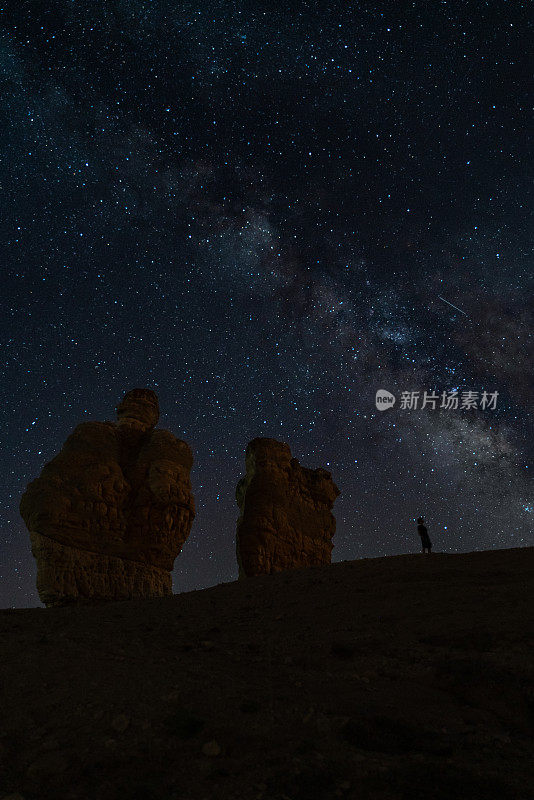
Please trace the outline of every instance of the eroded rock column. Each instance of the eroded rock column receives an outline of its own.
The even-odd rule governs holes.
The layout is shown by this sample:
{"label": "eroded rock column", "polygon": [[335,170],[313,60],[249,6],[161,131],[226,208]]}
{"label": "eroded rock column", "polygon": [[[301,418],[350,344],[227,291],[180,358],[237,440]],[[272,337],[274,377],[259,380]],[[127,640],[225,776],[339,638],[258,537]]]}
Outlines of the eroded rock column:
{"label": "eroded rock column", "polygon": [[30,533],[32,552],[37,561],[37,588],[42,602],[49,606],[90,601],[167,595],[172,593],[171,573],[174,562],[189,534],[195,514],[194,501],[189,477],[193,459],[189,445],[168,431],[155,429],[160,415],[156,393],[146,389],[135,389],[127,393],[117,408],[117,422],[83,422],[69,436],[59,454],[45,465],[39,478],[29,484],[21,500],[20,512]]}
{"label": "eroded rock column", "polygon": [[236,490],[236,499],[241,512],[237,523],[236,548],[240,578],[330,563],[336,522],[331,510],[339,490],[332,480],[331,473],[321,468],[313,470],[301,466],[296,458],[292,458],[289,446],[274,439],[256,438],[249,443],[246,452],[246,476],[239,481]]}

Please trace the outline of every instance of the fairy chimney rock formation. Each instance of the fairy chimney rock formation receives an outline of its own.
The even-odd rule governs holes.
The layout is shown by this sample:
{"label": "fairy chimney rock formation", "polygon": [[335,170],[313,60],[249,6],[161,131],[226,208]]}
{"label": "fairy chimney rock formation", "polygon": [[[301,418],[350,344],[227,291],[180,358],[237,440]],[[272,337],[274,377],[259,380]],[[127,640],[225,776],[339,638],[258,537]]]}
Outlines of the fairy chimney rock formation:
{"label": "fairy chimney rock formation", "polygon": [[37,588],[42,602],[48,606],[95,601],[158,596],[172,594],[171,572],[174,562],[190,532],[195,513],[190,478],[193,457],[189,445],[168,431],[155,428],[159,418],[158,396],[149,389],[134,389],[126,394],[117,408],[117,422],[83,422],[69,436],[58,455],[45,465],[40,476],[28,485],[20,504],[20,512],[30,533],[32,552],[37,562]]}
{"label": "fairy chimney rock formation", "polygon": [[236,547],[240,578],[331,563],[332,539],[335,532],[335,518],[331,512],[339,490],[332,480],[331,473],[321,468],[313,470],[302,467],[296,458],[292,458],[289,446],[274,439],[256,438],[249,443],[246,452],[246,476],[239,481],[236,490],[236,499],[241,512],[237,524]]}

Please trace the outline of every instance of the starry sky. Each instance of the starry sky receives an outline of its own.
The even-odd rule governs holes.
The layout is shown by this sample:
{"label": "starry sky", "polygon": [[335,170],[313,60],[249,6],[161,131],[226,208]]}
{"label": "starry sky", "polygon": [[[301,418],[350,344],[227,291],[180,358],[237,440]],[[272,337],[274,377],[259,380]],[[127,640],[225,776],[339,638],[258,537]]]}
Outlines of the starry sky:
{"label": "starry sky", "polygon": [[[533,176],[532,172],[531,5],[525,2],[431,2],[339,3],[183,2],[172,0],[28,0],[0,5],[0,56],[3,103],[0,110],[1,414],[3,477],[0,493],[0,607],[37,606],[36,569],[18,507],[22,493],[81,420],[115,420],[115,405],[133,387],[152,387],[160,396],[160,425],[191,444],[195,459],[192,480],[198,510],[192,532],[175,564],[173,591],[188,591],[236,579],[234,487],[243,473],[245,445],[256,435],[286,440],[303,466],[329,468],[341,492],[337,501],[333,561],[420,551],[415,518],[423,513],[436,552],[534,546],[532,284]],[[404,392],[479,392],[475,408],[401,408]],[[393,409],[378,411],[374,397],[380,388],[397,396]],[[483,392],[498,392],[495,408],[479,406]]]}

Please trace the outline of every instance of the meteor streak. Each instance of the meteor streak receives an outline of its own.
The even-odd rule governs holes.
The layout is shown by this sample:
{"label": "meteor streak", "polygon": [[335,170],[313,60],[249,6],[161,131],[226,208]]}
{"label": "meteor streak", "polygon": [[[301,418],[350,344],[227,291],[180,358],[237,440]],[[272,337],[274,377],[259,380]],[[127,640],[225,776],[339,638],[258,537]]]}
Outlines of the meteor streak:
{"label": "meteor streak", "polygon": [[444,298],[438,295],[438,298],[452,307],[458,311],[466,316],[468,316],[466,312],[454,305]]}

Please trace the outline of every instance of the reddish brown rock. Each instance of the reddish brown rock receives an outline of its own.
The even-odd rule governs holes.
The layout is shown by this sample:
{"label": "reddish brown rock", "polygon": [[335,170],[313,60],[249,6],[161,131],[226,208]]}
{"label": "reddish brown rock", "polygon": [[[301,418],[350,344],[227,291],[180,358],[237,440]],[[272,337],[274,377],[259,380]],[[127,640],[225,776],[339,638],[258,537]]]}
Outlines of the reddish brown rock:
{"label": "reddish brown rock", "polygon": [[174,562],[189,534],[195,513],[189,474],[193,460],[189,446],[168,431],[155,429],[159,416],[157,395],[148,389],[135,389],[127,393],[117,408],[118,422],[83,422],[69,436],[59,454],[45,465],[39,478],[30,483],[21,500],[20,511],[30,533],[32,552],[37,561],[37,586],[40,598],[47,606],[95,600],[105,600],[166,595],[172,592],[171,572]]}
{"label": "reddish brown rock", "polygon": [[332,480],[331,473],[323,469],[309,469],[302,467],[297,459],[293,458],[288,444],[267,438],[256,438],[249,443],[246,453],[246,475],[237,484],[236,497],[241,513],[237,523],[236,546],[240,578],[331,563],[332,539],[335,532],[335,519],[331,511],[339,490]]}

